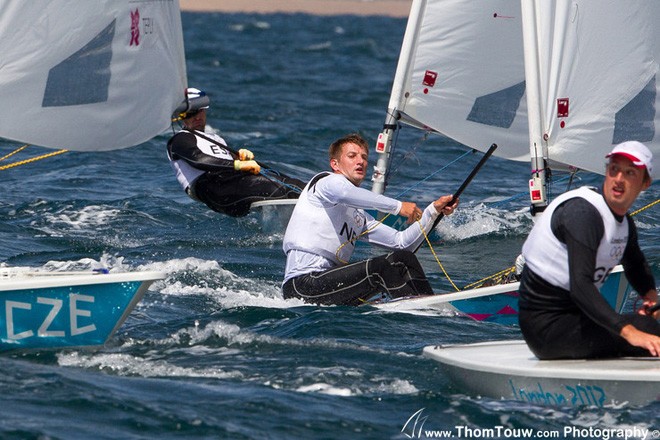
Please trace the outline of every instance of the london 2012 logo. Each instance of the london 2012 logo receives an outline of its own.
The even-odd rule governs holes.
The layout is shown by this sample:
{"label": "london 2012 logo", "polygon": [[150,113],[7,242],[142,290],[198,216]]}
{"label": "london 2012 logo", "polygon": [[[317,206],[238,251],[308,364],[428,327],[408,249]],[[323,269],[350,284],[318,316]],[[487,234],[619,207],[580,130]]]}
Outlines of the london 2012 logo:
{"label": "london 2012 logo", "polygon": [[140,16],[139,9],[136,8],[135,11],[130,11],[131,27],[131,37],[130,41],[129,46],[139,46],[140,42]]}

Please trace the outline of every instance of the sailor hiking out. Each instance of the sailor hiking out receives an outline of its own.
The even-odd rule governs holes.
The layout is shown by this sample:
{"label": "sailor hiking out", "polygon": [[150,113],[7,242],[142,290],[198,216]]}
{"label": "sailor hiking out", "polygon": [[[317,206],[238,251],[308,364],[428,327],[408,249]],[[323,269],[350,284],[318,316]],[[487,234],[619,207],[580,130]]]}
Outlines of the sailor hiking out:
{"label": "sailor hiking out", "polygon": [[[413,252],[432,228],[434,220],[442,213],[449,216],[456,208],[458,201],[450,205],[452,195],[440,197],[423,211],[413,202],[402,202],[358,187],[366,176],[368,157],[368,144],[359,134],[351,134],[334,141],[329,150],[331,172],[318,173],[305,187],[293,212],[284,237],[283,248],[287,257],[283,289],[284,298],[300,298],[307,302],[321,304],[359,305],[380,292],[392,298],[434,294],[419,262]],[[387,254],[362,261],[350,263],[357,239],[391,250]],[[408,218],[409,227],[400,232],[376,220],[364,209],[374,209],[381,212],[401,215]]]}
{"label": "sailor hiking out", "polygon": [[186,99],[177,111],[183,122],[183,129],[174,135],[168,142],[167,147],[168,157],[181,186],[190,197],[203,203],[213,210],[230,216],[239,217],[248,214],[252,203],[259,201],[297,198],[305,183],[273,170],[254,160],[254,155],[250,150],[242,149],[235,151],[228,147],[226,141],[215,133],[206,131],[206,111],[209,107],[210,100],[204,92],[194,88],[187,88]]}

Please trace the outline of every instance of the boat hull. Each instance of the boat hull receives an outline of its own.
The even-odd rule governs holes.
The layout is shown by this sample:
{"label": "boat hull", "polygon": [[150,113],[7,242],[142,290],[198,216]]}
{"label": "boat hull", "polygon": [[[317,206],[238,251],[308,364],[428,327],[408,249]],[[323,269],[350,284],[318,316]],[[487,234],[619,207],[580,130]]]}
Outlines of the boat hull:
{"label": "boat hull", "polygon": [[29,349],[46,349],[70,347],[96,347],[104,345],[107,341],[118,329],[141,299],[151,283],[165,277],[161,272],[136,272],[115,274],[57,274],[21,275],[0,280],[0,298],[2,309],[0,316],[0,350]]}
{"label": "boat hull", "polygon": [[424,348],[423,356],[438,361],[444,372],[460,392],[476,396],[519,401],[545,406],[593,406],[600,407],[625,404],[646,405],[660,400],[660,358],[633,358],[590,360],[564,360],[540,361],[531,352],[524,341],[498,341],[474,344],[446,346],[429,346]]}
{"label": "boat hull", "polygon": [[[518,325],[518,294],[519,282],[507,284],[498,285],[451,293],[417,297],[400,298],[383,302],[371,303],[371,305],[382,310],[398,312],[415,313],[444,312],[453,311],[466,315],[479,321],[495,322],[499,324]],[[600,291],[608,302],[618,313],[622,312],[631,290],[629,283],[625,277],[621,266],[616,266]]]}
{"label": "boat hull", "polygon": [[260,229],[263,233],[271,234],[284,233],[287,227],[290,218],[297,202],[297,199],[283,199],[281,200],[268,200],[251,203],[249,218],[254,218],[259,225]]}

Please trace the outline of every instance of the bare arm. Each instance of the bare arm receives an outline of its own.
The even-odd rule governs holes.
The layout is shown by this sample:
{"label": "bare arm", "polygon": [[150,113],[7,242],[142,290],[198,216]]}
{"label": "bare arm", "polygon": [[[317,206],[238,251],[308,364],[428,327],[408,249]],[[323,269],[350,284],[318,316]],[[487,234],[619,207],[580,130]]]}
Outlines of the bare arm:
{"label": "bare arm", "polygon": [[643,348],[649,351],[652,356],[660,357],[660,336],[656,336],[648,333],[643,332],[635,328],[632,324],[627,324],[621,330],[620,335],[630,344],[634,346]]}

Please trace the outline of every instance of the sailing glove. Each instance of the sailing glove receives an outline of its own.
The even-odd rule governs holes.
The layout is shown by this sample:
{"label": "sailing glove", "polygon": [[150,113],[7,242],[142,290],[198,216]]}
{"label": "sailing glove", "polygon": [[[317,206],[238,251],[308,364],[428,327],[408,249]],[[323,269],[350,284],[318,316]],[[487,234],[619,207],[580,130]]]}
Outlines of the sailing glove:
{"label": "sailing glove", "polygon": [[241,160],[234,160],[234,169],[238,171],[249,172],[253,174],[259,174],[260,170],[260,166],[256,161],[252,160],[243,161]]}
{"label": "sailing glove", "polygon": [[246,149],[240,149],[238,152],[240,161],[252,160],[254,159],[254,155],[250,150]]}

